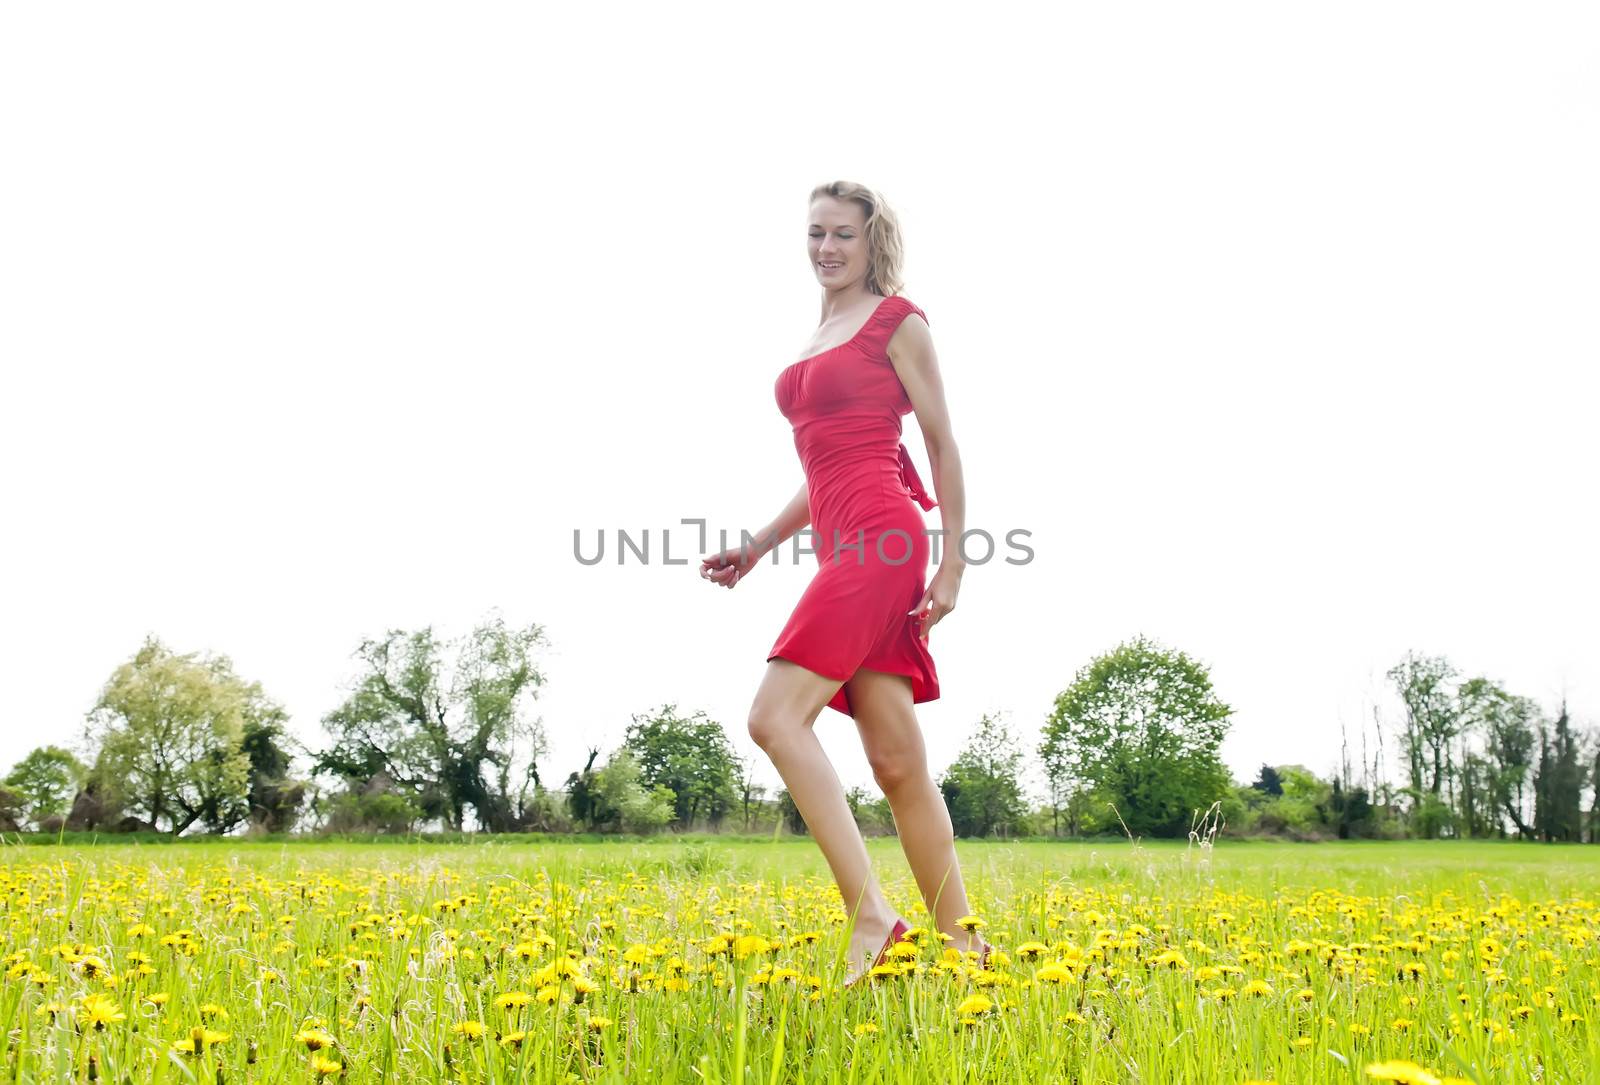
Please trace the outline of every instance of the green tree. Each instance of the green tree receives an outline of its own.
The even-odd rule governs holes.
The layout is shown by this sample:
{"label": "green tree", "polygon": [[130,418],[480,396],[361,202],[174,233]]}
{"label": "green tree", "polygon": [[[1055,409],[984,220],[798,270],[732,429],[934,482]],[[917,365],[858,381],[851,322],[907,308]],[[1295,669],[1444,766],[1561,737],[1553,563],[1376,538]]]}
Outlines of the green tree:
{"label": "green tree", "polygon": [[601,752],[598,747],[590,747],[584,769],[570,773],[565,786],[569,814],[576,824],[590,828],[595,827],[598,801],[594,791],[595,762]]}
{"label": "green tree", "polygon": [[1586,781],[1585,765],[1580,753],[1578,736],[1572,727],[1567,708],[1565,702],[1548,736],[1540,733],[1541,754],[1535,780],[1536,803],[1535,824],[1544,840],[1573,842],[1582,841],[1582,794]]}
{"label": "green tree", "polygon": [[17,793],[0,785],[0,832],[19,832],[25,828],[27,820],[23,799]]}
{"label": "green tree", "polygon": [[248,725],[282,713],[280,707],[266,698],[259,684],[243,682],[225,656],[176,655],[151,636],[133,657],[114,672],[89,715],[89,740],[100,751],[90,773],[108,799],[148,826],[177,835],[197,824],[213,833],[226,833],[248,817],[249,759],[241,744]]}
{"label": "green tree", "polygon": [[1250,786],[1254,789],[1270,796],[1281,796],[1284,792],[1282,778],[1275,767],[1263,763],[1259,770],[1257,778]]}
{"label": "green tree", "polygon": [[955,835],[967,837],[987,837],[993,835],[1008,835],[1023,831],[1028,810],[1020,780],[1023,757],[1007,727],[999,716],[984,713],[967,744],[940,780],[940,787],[948,807]]}
{"label": "green tree", "polygon": [[809,828],[787,788],[780,788],[777,797],[778,810],[781,823],[787,826],[790,831],[798,835],[804,835],[809,832]]}
{"label": "green tree", "polygon": [[1046,784],[1046,797],[1051,819],[1051,835],[1060,835],[1064,816],[1068,835],[1077,835],[1081,828],[1082,802],[1078,801],[1083,793],[1082,783],[1074,778],[1073,773],[1076,762],[1073,753],[1064,740],[1064,734],[1046,729],[1039,749],[1041,770]]}
{"label": "green tree", "polygon": [[1522,837],[1532,838],[1535,828],[1527,821],[1526,790],[1533,764],[1538,731],[1542,724],[1540,709],[1534,699],[1510,694],[1502,685],[1484,677],[1475,677],[1461,684],[1457,692],[1463,727],[1478,737],[1483,753],[1483,785],[1486,803],[1509,820]]}
{"label": "green tree", "polygon": [[512,630],[496,615],[459,640],[438,640],[431,626],[415,632],[391,630],[382,638],[365,640],[355,653],[363,668],[348,699],[322,720],[334,743],[318,757],[317,768],[345,782],[347,790],[359,791],[382,773],[422,817],[461,831],[469,808],[480,826],[489,831],[514,831],[526,826],[538,787],[537,761],[547,750],[542,724],[531,716],[532,704],[544,679],[532,656],[546,641],[540,626]]}
{"label": "green tree", "polygon": [[1460,702],[1451,684],[1457,673],[1447,659],[1410,652],[1387,673],[1404,703],[1406,718],[1405,738],[1415,830],[1419,836],[1434,837],[1453,826],[1452,814],[1441,791],[1452,766],[1449,757],[1450,746],[1464,724]]}
{"label": "green tree", "polygon": [[249,761],[248,809],[250,823],[261,831],[280,833],[292,831],[307,793],[307,782],[291,777],[293,754],[288,748],[290,740],[286,732],[287,715],[280,709],[246,722],[240,743]]}
{"label": "green tree", "polygon": [[674,823],[681,829],[691,828],[700,817],[705,819],[714,827],[719,825],[736,802],[740,766],[723,727],[700,710],[685,718],[669,703],[652,714],[634,716],[623,741],[639,762],[644,782],[651,787],[667,787],[675,794]]}
{"label": "green tree", "polygon": [[59,746],[50,745],[35,748],[13,767],[3,783],[16,797],[22,819],[37,828],[46,818],[64,818],[86,774],[86,768],[74,754]]}
{"label": "green tree", "polygon": [[1220,760],[1219,747],[1226,734],[1231,708],[1215,696],[1206,668],[1179,651],[1167,650],[1142,635],[1091,661],[1077,672],[1071,685],[1058,696],[1044,729],[1044,740],[1068,751],[1068,771],[1092,797],[1096,808],[1114,807],[1131,832],[1179,837],[1188,831],[1196,815],[1231,792],[1231,778]]}
{"label": "green tree", "polygon": [[593,791],[596,801],[596,821],[601,824],[615,824],[622,832],[641,833],[653,832],[667,825],[674,816],[674,796],[670,788],[663,786],[652,786],[644,779],[641,765],[631,750],[625,746],[616,751],[604,766],[594,774]]}

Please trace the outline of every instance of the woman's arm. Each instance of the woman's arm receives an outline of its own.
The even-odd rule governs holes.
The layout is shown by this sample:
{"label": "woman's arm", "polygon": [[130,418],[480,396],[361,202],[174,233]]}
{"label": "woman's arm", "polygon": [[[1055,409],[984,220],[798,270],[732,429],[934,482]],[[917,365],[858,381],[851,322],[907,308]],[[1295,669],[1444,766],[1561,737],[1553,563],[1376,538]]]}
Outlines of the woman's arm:
{"label": "woman's arm", "polygon": [[926,644],[929,630],[954,609],[966,563],[959,544],[965,530],[965,487],[960,455],[953,434],[941,376],[929,328],[925,322],[914,314],[905,318],[892,335],[886,350],[911,402],[927,448],[944,534],[939,565],[913,613],[917,617],[919,638]]}
{"label": "woman's arm", "polygon": [[803,482],[798,491],[779,514],[756,534],[754,545],[755,553],[754,560],[758,560],[810,523],[809,497],[808,484]]}
{"label": "woman's arm", "polygon": [[940,369],[928,325],[914,314],[905,318],[892,335],[887,348],[892,363],[911,403],[925,442],[944,535],[941,546],[938,573],[952,578],[957,584],[967,565],[958,543],[965,530],[965,500],[964,477],[959,450],[954,437]]}

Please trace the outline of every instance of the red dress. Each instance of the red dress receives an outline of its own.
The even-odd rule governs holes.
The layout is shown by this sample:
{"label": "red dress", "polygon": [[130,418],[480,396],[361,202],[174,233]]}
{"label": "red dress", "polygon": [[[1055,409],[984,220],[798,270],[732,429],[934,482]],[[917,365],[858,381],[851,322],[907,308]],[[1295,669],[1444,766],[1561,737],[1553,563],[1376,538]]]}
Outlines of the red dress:
{"label": "red dress", "polygon": [[[778,408],[793,425],[795,443],[808,483],[811,537],[819,567],[766,658],[786,658],[827,678],[846,681],[861,667],[910,677],[914,704],[938,698],[939,684],[934,662],[917,633],[913,610],[922,598],[931,545],[921,511],[934,508],[901,441],[902,417],[914,409],[887,354],[888,340],[908,313],[926,314],[903,296],[888,296],[850,341],[786,367],[774,385]],[[827,706],[853,717],[845,686],[841,686]]]}

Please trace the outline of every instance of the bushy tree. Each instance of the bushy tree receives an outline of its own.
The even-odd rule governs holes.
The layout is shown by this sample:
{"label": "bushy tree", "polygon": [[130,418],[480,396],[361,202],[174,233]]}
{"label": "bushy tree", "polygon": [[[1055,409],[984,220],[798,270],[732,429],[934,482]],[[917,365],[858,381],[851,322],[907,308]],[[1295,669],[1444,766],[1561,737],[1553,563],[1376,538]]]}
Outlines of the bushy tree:
{"label": "bushy tree", "polygon": [[777,797],[778,811],[780,820],[790,831],[798,835],[808,834],[809,828],[791,794],[787,788],[780,788]]}
{"label": "bushy tree", "polygon": [[1547,841],[1582,841],[1582,794],[1586,781],[1586,760],[1580,752],[1578,735],[1572,725],[1564,702],[1559,714],[1548,734],[1541,729],[1540,756],[1534,780],[1535,800],[1535,826],[1541,838]]}
{"label": "bushy tree", "polygon": [[637,760],[647,787],[666,787],[675,794],[673,822],[681,829],[689,828],[701,818],[718,827],[737,800],[736,792],[740,766],[722,725],[698,710],[688,717],[680,715],[675,705],[668,704],[650,714],[634,716],[623,742]]}
{"label": "bushy tree", "polygon": [[594,774],[593,793],[596,799],[595,821],[600,824],[613,824],[623,832],[648,833],[661,829],[673,820],[675,796],[670,788],[663,786],[651,786],[644,780],[641,765],[631,750],[625,746],[615,752],[605,765]]}
{"label": "bushy tree", "polygon": [[1529,836],[1533,832],[1527,820],[1526,790],[1541,713],[1532,698],[1513,696],[1499,683],[1480,676],[1461,683],[1457,693],[1464,729],[1479,740],[1483,751],[1485,796],[1488,804],[1511,822],[1521,836]]}
{"label": "bushy tree", "polygon": [[1058,697],[1044,727],[1043,746],[1064,750],[1064,770],[1080,789],[1088,793],[1096,810],[1115,809],[1131,833],[1177,836],[1187,833],[1196,815],[1231,792],[1231,780],[1219,757],[1232,709],[1214,694],[1206,668],[1181,652],[1165,649],[1142,635],[1089,662]]}
{"label": "bushy tree", "polygon": [[5,787],[16,797],[19,818],[37,829],[46,819],[64,818],[86,774],[86,768],[73,753],[59,746],[48,745],[35,748],[14,766],[4,780]]}
{"label": "bushy tree", "polygon": [[1263,763],[1260,767],[1257,778],[1250,786],[1254,789],[1270,796],[1281,796],[1284,792],[1281,776],[1275,767]]}
{"label": "bushy tree", "polygon": [[1450,747],[1464,724],[1461,703],[1452,684],[1457,672],[1447,659],[1408,651],[1404,659],[1387,672],[1404,705],[1406,724],[1404,735],[1408,774],[1408,792],[1412,798],[1414,827],[1418,836],[1434,837],[1455,831],[1454,812],[1442,792],[1450,763]]}
{"label": "bushy tree", "polygon": [[939,781],[956,835],[970,837],[1004,836],[1024,831],[1028,811],[1020,782],[1022,755],[1002,718],[996,715],[984,714],[966,745]]}
{"label": "bushy tree", "polygon": [[459,640],[438,640],[431,627],[411,632],[391,630],[382,638],[365,640],[355,654],[363,667],[349,698],[322,721],[334,744],[319,756],[317,766],[357,793],[382,772],[422,817],[461,831],[469,809],[483,829],[507,832],[526,827],[539,783],[536,761],[547,751],[542,723],[531,716],[532,703],[545,679],[532,655],[546,641],[540,626],[512,630],[496,615]]}
{"label": "bushy tree", "polygon": [[260,832],[288,833],[294,826],[307,793],[307,782],[292,777],[293,755],[289,748],[290,740],[286,732],[287,715],[277,708],[261,718],[248,721],[244,727],[241,744],[249,762],[248,803],[250,823]]}
{"label": "bushy tree", "polygon": [[282,715],[282,709],[264,695],[258,683],[246,683],[234,673],[231,662],[224,656],[177,655],[151,636],[130,661],[119,667],[109,679],[89,717],[89,740],[100,751],[90,772],[104,803],[122,807],[134,820],[127,826],[142,825],[177,835],[195,825],[214,833],[226,833],[249,816],[250,759],[242,744],[248,726]]}

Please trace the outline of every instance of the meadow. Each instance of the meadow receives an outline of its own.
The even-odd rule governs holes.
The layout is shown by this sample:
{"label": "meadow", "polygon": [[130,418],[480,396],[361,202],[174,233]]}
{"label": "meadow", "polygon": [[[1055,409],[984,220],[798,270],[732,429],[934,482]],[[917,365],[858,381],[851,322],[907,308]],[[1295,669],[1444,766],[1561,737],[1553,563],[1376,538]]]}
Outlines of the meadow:
{"label": "meadow", "polygon": [[[968,1082],[1600,1082],[1600,848],[1464,843],[1271,844],[1222,840],[1213,847],[1128,842],[959,842],[976,924],[1001,949],[983,972],[927,931],[856,990],[840,989],[845,913],[816,848],[807,839],[590,840],[493,836],[468,843],[241,842],[10,845],[0,851],[4,982],[0,989],[4,1080],[148,1082]],[[890,901],[912,919],[927,917],[893,838],[868,841]]]}

